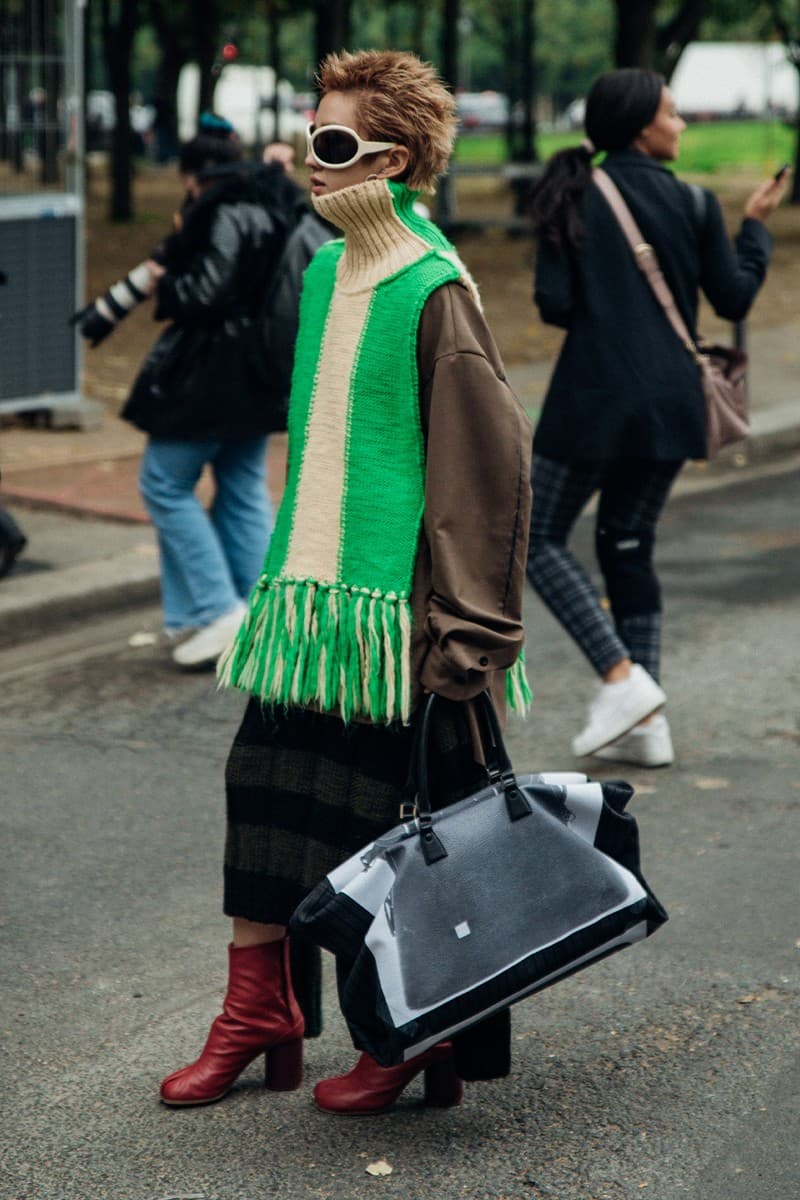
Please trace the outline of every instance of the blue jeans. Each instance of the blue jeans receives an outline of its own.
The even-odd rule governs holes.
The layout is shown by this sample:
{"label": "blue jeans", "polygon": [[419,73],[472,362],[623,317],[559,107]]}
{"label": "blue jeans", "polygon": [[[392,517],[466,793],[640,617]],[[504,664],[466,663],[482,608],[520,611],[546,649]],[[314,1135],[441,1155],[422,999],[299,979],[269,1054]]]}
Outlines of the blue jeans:
{"label": "blue jeans", "polygon": [[[267,437],[249,439],[188,441],[150,438],[141,463],[139,480],[142,497],[159,539],[164,626],[167,630],[200,627],[233,610],[247,596],[261,569],[273,524],[273,513],[266,487],[265,461]],[[207,462],[212,467],[217,491],[208,514],[193,491]]]}

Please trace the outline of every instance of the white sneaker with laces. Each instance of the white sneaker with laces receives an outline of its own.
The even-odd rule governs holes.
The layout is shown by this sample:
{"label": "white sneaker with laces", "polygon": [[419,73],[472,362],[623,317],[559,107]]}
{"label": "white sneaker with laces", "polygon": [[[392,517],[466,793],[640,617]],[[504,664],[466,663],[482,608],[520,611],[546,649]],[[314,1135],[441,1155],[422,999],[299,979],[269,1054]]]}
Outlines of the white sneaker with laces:
{"label": "white sneaker with laces", "polygon": [[238,630],[246,610],[246,605],[240,602],[234,609],[199,629],[194,635],[176,647],[172,655],[173,661],[180,666],[193,667],[215,663],[220,656],[228,647]]}
{"label": "white sneaker with laces", "polygon": [[616,740],[666,703],[666,695],[653,678],[638,664],[634,663],[627,678],[618,682],[600,684],[596,694],[590,704],[587,725],[572,741],[572,750],[576,756],[587,756]]}
{"label": "white sneaker with laces", "polygon": [[648,767],[657,767],[670,766],[674,760],[674,753],[668,720],[664,714],[658,713],[645,723],[641,723],[610,744],[595,751],[595,757],[605,761],[626,763]]}

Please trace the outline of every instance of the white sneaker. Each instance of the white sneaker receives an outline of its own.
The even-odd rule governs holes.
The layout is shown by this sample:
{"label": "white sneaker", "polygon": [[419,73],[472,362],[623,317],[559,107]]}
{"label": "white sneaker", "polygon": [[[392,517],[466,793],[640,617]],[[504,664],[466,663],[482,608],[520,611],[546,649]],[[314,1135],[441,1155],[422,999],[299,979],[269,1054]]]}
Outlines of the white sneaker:
{"label": "white sneaker", "polygon": [[199,629],[196,633],[174,649],[172,656],[174,662],[180,666],[193,667],[215,663],[220,656],[228,647],[238,630],[246,610],[246,605],[240,602],[234,609]]}
{"label": "white sneaker", "polygon": [[572,748],[576,756],[589,755],[619,738],[664,704],[667,696],[653,678],[638,664],[634,663],[627,678],[618,682],[601,684],[589,707],[587,726],[573,739]]}
{"label": "white sneaker", "polygon": [[668,722],[666,716],[658,713],[645,723],[637,725],[627,733],[610,744],[595,751],[595,757],[607,761],[627,763],[647,767],[659,767],[672,765],[674,758],[674,751]]}

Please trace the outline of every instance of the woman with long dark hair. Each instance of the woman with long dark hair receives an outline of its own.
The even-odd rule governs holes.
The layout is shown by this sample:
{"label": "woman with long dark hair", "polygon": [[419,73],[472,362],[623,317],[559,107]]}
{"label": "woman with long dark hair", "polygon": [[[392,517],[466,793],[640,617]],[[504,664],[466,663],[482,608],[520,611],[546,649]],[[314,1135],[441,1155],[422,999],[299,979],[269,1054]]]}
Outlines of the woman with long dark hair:
{"label": "woman with long dark hair", "polygon": [[[603,168],[616,185],[657,258],[686,325],[695,333],[699,287],[719,315],[735,322],[745,317],[765,276],[772,242],[763,223],[783,197],[785,182],[769,179],[748,198],[735,246],[731,244],[714,194],[685,184],[662,164],[676,160],[685,124],[662,77],[648,70],[624,69],[601,75],[587,96],[584,143],[554,155],[534,197],[534,221],[539,240],[534,296],[544,321],[567,329],[534,439],[532,516],[527,571],[530,582],[591,663],[600,680],[584,729],[572,740],[573,753],[651,766],[669,765],[674,758],[669,726],[661,710],[667,698],[660,685],[661,590],[652,564],[656,525],[673,482],[685,460],[706,457],[704,403],[698,366],[677,338],[639,269],[609,203],[592,183],[592,158],[604,152]],[[589,498],[599,490],[595,548],[612,612],[607,614],[589,577],[566,546],[570,531]]]}

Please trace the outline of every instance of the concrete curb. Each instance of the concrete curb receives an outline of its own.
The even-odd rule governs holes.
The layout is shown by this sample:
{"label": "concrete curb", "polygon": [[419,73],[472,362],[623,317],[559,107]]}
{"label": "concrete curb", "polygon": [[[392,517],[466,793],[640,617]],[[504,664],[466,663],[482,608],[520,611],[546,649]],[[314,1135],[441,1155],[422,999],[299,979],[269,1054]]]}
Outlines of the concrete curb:
{"label": "concrete curb", "polygon": [[158,563],[149,556],[133,551],[99,561],[70,566],[39,574],[14,577],[13,592],[4,592],[0,585],[0,648],[48,634],[74,623],[83,622],[92,617],[158,602],[160,593]]}
{"label": "concrete curb", "polygon": [[765,409],[760,409],[753,413],[751,423],[751,435],[740,453],[745,453],[749,461],[760,462],[774,455],[792,452],[800,448],[800,402],[785,402]]}
{"label": "concrete curb", "polygon": [[29,491],[8,486],[4,480],[1,498],[20,508],[32,511],[54,512],[79,519],[95,520],[130,525],[149,526],[150,522],[147,516],[134,511],[114,509],[91,503],[78,504],[33,494]]}

